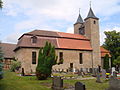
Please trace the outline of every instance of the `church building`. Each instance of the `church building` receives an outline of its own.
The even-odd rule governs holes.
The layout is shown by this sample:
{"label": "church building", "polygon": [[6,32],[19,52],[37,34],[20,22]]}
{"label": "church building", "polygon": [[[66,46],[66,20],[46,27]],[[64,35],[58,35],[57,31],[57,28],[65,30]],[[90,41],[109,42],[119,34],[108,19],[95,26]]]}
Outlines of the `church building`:
{"label": "church building", "polygon": [[94,11],[90,8],[89,12],[86,18],[83,20],[80,14],[79,15],[77,20],[75,24],[74,25],[74,34],[66,33],[62,32],[58,32],[42,30],[36,30],[26,33],[23,34],[18,40],[18,42],[14,51],[15,53],[15,57],[19,62],[20,60],[22,68],[24,68],[25,73],[35,72],[38,61],[38,56],[39,48],[44,46],[46,42],[47,41],[51,43],[55,46],[56,54],[58,57],[57,63],[58,61],[61,64],[53,66],[53,70],[58,70],[63,69],[61,70],[66,70],[70,68],[74,68],[78,69],[85,68],[91,69],[89,68],[97,68],[99,64],[100,67],[101,65],[101,55],[100,46],[99,27],[99,18],[97,18],[93,12]]}

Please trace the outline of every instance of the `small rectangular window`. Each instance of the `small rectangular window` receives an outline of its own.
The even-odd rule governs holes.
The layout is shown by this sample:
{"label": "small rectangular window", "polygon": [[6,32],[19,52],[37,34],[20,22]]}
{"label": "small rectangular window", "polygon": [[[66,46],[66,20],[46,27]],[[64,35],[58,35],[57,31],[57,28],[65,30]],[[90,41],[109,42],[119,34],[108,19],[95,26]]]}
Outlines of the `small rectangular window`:
{"label": "small rectangular window", "polygon": [[36,64],[36,52],[32,52],[32,64]]}
{"label": "small rectangular window", "polygon": [[83,57],[82,53],[79,53],[79,63],[82,64],[83,64]]}
{"label": "small rectangular window", "polygon": [[63,64],[63,52],[60,52],[59,55],[59,64]]}

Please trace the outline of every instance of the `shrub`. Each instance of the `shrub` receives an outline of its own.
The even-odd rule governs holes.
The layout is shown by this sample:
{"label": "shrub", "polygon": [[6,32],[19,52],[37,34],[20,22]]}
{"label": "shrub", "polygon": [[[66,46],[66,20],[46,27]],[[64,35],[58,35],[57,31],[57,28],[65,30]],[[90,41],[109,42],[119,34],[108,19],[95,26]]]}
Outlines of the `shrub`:
{"label": "shrub", "polygon": [[10,67],[10,70],[14,72],[16,71],[14,70],[19,70],[20,66],[21,68],[21,63],[19,61],[13,60],[12,60],[11,64],[12,63]]}
{"label": "shrub", "polygon": [[120,65],[120,56],[118,56],[117,59],[114,60],[113,64],[116,65],[116,70],[119,71]]}
{"label": "shrub", "polygon": [[107,70],[109,69],[109,55],[107,53],[104,58],[104,63],[103,68]]}
{"label": "shrub", "polygon": [[51,43],[46,42],[45,46],[42,48],[40,48],[39,53],[38,59],[38,63],[36,69],[36,75],[38,80],[43,80],[47,79],[47,77],[51,75],[52,66],[56,64],[57,56],[55,54],[55,50],[54,46],[51,45]]}

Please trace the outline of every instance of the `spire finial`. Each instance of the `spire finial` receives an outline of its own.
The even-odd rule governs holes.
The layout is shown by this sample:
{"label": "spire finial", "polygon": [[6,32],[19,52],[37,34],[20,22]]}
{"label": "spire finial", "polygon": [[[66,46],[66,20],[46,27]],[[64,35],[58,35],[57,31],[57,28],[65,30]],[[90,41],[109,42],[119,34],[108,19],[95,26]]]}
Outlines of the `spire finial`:
{"label": "spire finial", "polygon": [[91,9],[91,5],[92,1],[90,0],[90,7]]}
{"label": "spire finial", "polygon": [[79,15],[80,13],[80,7],[79,9]]}

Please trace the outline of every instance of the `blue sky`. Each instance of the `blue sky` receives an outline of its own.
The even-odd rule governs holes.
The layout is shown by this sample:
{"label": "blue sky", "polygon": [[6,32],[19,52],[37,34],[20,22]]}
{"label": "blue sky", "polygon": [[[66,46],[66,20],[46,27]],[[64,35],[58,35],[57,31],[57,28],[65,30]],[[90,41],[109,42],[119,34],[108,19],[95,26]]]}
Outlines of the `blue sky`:
{"label": "blue sky", "polygon": [[[76,21],[79,13],[79,8],[81,8],[80,12],[83,19],[87,16],[90,7],[89,4],[89,0],[3,0],[3,8],[0,12],[0,39],[2,42],[17,43],[17,39],[24,33],[31,31],[35,29],[46,30],[58,31],[63,32],[73,33],[73,25]],[[100,43],[103,44],[105,36],[103,32],[105,31],[109,31],[113,30],[120,31],[120,0],[91,0],[92,2],[92,8],[95,14],[100,20]]]}

